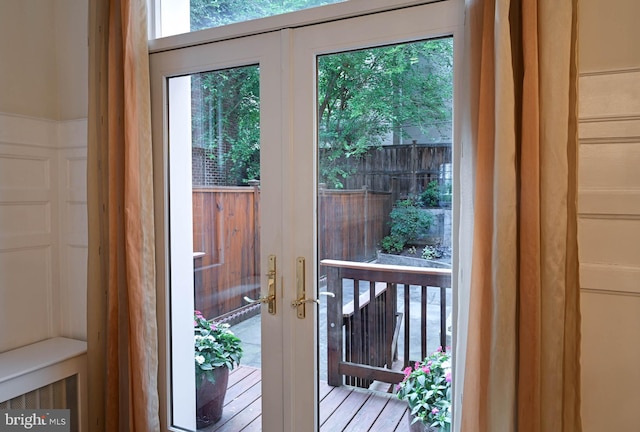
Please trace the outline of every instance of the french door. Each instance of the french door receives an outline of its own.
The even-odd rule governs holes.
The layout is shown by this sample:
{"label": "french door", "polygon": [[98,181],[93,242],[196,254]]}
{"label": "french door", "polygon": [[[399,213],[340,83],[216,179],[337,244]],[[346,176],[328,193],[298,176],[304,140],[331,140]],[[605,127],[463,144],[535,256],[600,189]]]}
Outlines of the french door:
{"label": "french door", "polygon": [[[238,417],[237,424],[227,426],[227,430],[308,431],[319,430],[319,379],[326,380],[319,314],[323,299],[320,241],[330,235],[319,227],[319,195],[327,188],[319,136],[327,131],[319,126],[319,66],[323,56],[454,36],[458,30],[460,12],[459,1],[446,1],[313,25],[279,30],[151,54],[151,71],[157,234],[161,359],[162,409],[166,430],[216,430],[216,426],[199,423],[198,384],[195,379],[199,359],[194,360],[193,310],[198,310],[208,319],[231,325],[231,330],[242,340],[244,353],[238,369],[260,377],[254,403],[225,409]],[[253,410],[258,414],[241,421],[236,409]]]}

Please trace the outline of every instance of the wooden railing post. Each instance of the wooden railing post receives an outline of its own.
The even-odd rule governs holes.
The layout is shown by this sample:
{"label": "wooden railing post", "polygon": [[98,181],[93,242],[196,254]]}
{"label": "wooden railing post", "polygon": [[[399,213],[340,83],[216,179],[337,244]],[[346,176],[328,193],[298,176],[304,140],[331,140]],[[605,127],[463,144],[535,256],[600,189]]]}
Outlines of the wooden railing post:
{"label": "wooden railing post", "polygon": [[325,267],[326,275],[327,291],[334,294],[335,297],[327,297],[327,332],[328,384],[332,386],[340,386],[344,383],[342,377],[339,371],[339,364],[343,357],[343,322],[342,311],[343,297],[342,282],[339,269],[334,267]]}
{"label": "wooden railing post", "polygon": [[[397,357],[397,341],[400,336],[399,316],[397,306],[397,286],[402,284],[404,293],[404,359],[404,367],[410,365],[410,330],[411,287],[419,289],[421,319],[418,330],[420,338],[421,358],[413,361],[422,360],[427,354],[427,296],[429,287],[440,287],[440,343],[444,346],[446,342],[446,294],[451,285],[451,269],[409,267],[325,259],[320,262],[327,276],[327,290],[337,297],[329,299],[327,310],[328,383],[333,386],[348,385],[367,387],[374,381],[396,384],[402,380],[403,374],[399,371],[389,370]],[[343,306],[343,279],[353,281],[354,289],[354,300]],[[361,281],[368,284],[368,294],[364,293],[360,297],[358,288]]]}

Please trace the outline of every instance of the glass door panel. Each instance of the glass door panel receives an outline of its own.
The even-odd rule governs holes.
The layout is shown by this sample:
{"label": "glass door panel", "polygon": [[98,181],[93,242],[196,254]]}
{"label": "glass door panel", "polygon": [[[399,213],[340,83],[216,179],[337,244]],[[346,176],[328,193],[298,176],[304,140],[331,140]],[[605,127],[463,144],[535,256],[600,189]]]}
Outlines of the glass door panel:
{"label": "glass door panel", "polygon": [[[441,2],[299,29],[294,37],[294,156],[305,165],[295,168],[294,201],[303,203],[294,213],[299,235],[316,247],[310,251],[301,246],[298,253],[314,255],[313,282],[319,305],[313,323],[316,362],[317,431],[373,430],[408,431],[410,422],[407,402],[398,398],[396,385],[404,380],[406,367],[424,372],[424,358],[435,352],[445,364],[442,377],[443,389],[437,408],[443,423],[449,425],[451,393],[450,354],[453,301],[452,291],[454,206],[453,191],[456,139],[453,126],[454,35],[460,30],[460,2]],[[315,174],[312,184],[308,180],[310,170]]]}
{"label": "glass door panel", "polygon": [[[164,77],[153,80],[156,110],[167,116],[164,131],[163,173],[166,195],[162,200],[167,211],[167,295],[164,299],[167,316],[168,412],[168,425],[181,430],[202,431],[256,429],[282,430],[282,399],[262,398],[263,388],[282,394],[282,298],[279,269],[281,222],[280,112],[264,108],[274,104],[280,95],[279,56],[279,38],[275,34],[165,53],[152,58],[152,69]],[[159,93],[167,105],[164,111],[157,102]]]}
{"label": "glass door panel", "polygon": [[[408,430],[407,406],[391,397],[406,368],[422,363],[429,353],[448,348],[446,322],[451,313],[451,201],[453,54],[453,39],[449,37],[369,49],[318,56],[318,222],[319,290],[331,293],[321,305],[319,321],[319,376],[328,400],[339,392],[346,395],[340,407],[328,413],[320,402],[320,429],[341,430],[368,421],[374,431],[384,422],[386,430]],[[443,412],[442,421],[448,416],[444,389],[440,402],[435,396],[428,401]],[[355,398],[342,387],[366,389],[372,394]],[[378,407],[375,413],[362,419],[357,410],[368,410],[368,405]],[[416,371],[428,378],[434,371]]]}
{"label": "glass door panel", "polygon": [[[169,79],[169,117],[171,157],[169,163],[169,176],[182,178],[171,183],[170,201],[184,202],[186,206],[172,206],[170,233],[172,244],[171,266],[174,271],[192,266],[194,312],[193,320],[195,343],[195,373],[193,377],[196,399],[196,429],[213,430],[219,426],[234,420],[232,414],[237,414],[229,404],[248,406],[260,399],[261,335],[260,304],[247,300],[260,298],[260,129],[259,66],[253,65],[192,74]],[[251,384],[243,383],[242,393],[233,398],[238,374],[242,374],[245,381],[251,379]],[[192,258],[188,260],[178,251],[178,247],[192,250]],[[180,280],[171,280],[183,290],[188,285],[181,274]],[[252,418],[245,417],[248,423],[258,418],[260,413],[257,409]],[[174,316],[174,324],[188,319]],[[186,238],[187,227],[191,227],[191,238]],[[173,388],[179,387],[180,383],[174,381]],[[190,179],[190,194],[186,191]],[[189,422],[178,426],[193,426]],[[181,375],[173,378],[183,380]],[[183,414],[175,412],[176,418]]]}

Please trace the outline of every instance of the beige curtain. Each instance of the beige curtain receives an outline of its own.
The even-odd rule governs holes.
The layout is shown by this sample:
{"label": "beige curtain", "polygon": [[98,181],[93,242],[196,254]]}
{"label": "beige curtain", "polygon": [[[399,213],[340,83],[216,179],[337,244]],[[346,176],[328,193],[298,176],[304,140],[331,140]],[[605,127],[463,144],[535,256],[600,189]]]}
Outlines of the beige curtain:
{"label": "beige curtain", "polygon": [[469,321],[460,430],[465,432],[554,431],[579,432],[581,428],[580,413],[580,321],[576,225],[577,149],[576,108],[577,74],[576,52],[577,0],[466,0],[466,31],[469,83],[468,101],[470,110],[468,138],[472,144],[475,161],[474,227],[469,307]]}
{"label": "beige curtain", "polygon": [[146,0],[90,0],[89,13],[90,30],[88,172],[89,255],[88,262],[88,296],[89,428],[90,432],[111,431],[159,431],[157,376],[158,370],[156,316],[154,238],[149,76],[147,42]]}

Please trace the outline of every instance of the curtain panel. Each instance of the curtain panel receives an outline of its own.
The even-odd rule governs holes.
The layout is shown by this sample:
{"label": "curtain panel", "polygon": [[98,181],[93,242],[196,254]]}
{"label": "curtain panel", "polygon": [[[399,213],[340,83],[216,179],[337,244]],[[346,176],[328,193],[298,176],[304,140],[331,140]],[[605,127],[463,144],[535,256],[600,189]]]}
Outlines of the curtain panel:
{"label": "curtain panel", "polygon": [[89,231],[87,312],[88,316],[88,361],[90,366],[88,379],[89,427],[90,431],[159,431],[157,375],[158,374],[153,202],[149,70],[148,61],[146,0],[89,0],[89,108],[87,182]]}
{"label": "curtain panel", "polygon": [[474,187],[473,242],[468,306],[469,310],[465,370],[462,382],[462,398],[460,430],[484,432],[504,431],[577,432],[581,431],[580,408],[580,328],[576,194],[577,188],[577,0],[467,0],[465,37],[468,81],[466,135],[473,149]]}

